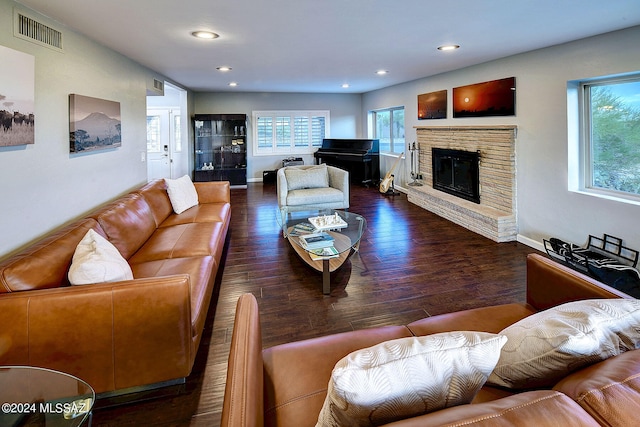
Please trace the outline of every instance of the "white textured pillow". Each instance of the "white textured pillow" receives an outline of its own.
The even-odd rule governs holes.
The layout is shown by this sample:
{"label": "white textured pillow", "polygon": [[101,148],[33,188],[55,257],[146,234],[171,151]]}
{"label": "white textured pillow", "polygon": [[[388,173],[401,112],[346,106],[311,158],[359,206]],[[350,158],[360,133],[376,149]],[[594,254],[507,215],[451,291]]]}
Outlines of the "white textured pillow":
{"label": "white textured pillow", "polygon": [[72,285],[79,285],[127,280],[133,279],[132,271],[129,265],[114,245],[92,229],[90,229],[76,247],[68,275],[69,280]]}
{"label": "white textured pillow", "polygon": [[490,333],[461,331],[392,340],[351,353],[336,364],[333,370],[324,404],[315,427],[371,426],[383,424],[453,406],[471,402],[495,366],[506,337]]}
{"label": "white textured pillow", "polygon": [[165,179],[167,187],[167,192],[171,202],[173,209],[176,214],[179,214],[192,207],[198,205],[199,201],[197,192],[193,183],[188,175],[184,175],[183,177],[176,179]]}
{"label": "white textured pillow", "polygon": [[303,169],[292,167],[286,168],[284,172],[286,177],[288,190],[304,189],[311,188],[325,188],[329,186],[328,170],[326,164],[319,165]]}
{"label": "white textured pillow", "polygon": [[551,386],[571,372],[629,350],[638,348],[640,341],[640,301],[629,299],[604,299],[571,302],[531,315],[504,329],[501,334],[508,336],[508,342],[502,349],[499,361],[494,371],[489,378],[488,383],[511,388],[527,388]]}

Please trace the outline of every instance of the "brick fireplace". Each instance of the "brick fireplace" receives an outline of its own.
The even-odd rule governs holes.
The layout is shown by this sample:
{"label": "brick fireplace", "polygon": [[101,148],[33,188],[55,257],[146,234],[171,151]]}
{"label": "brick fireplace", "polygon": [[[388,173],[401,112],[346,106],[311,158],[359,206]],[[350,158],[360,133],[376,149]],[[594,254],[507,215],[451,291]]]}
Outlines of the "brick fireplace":
{"label": "brick fireplace", "polygon": [[[408,187],[408,201],[437,214],[468,229],[498,242],[513,241],[517,238],[515,141],[517,130],[516,126],[444,126],[442,127],[416,127],[419,152],[419,171],[423,176],[423,186]],[[440,148],[452,150],[461,150],[480,153],[479,177],[480,187],[480,204],[475,203],[433,188],[432,148]]]}

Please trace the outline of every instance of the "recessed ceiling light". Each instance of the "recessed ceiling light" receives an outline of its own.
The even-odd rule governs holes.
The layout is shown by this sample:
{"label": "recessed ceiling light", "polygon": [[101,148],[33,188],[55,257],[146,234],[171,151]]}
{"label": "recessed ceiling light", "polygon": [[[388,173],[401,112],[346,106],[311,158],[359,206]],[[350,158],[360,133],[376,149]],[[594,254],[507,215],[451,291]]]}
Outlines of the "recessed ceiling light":
{"label": "recessed ceiling light", "polygon": [[438,47],[437,49],[443,51],[450,51],[458,49],[461,46],[453,44],[451,45],[443,45]]}
{"label": "recessed ceiling light", "polygon": [[376,71],[376,74],[380,75],[384,75],[388,74],[388,71],[386,70],[380,70]]}
{"label": "recessed ceiling light", "polygon": [[341,87],[344,88],[349,88],[350,86],[349,84],[345,83],[346,84],[342,84]]}
{"label": "recessed ceiling light", "polygon": [[230,81],[229,86],[234,87],[235,87],[239,84],[236,82],[231,82]]}
{"label": "recessed ceiling light", "polygon": [[204,39],[215,39],[219,37],[219,35],[213,32],[209,31],[195,31],[191,33],[194,37]]}
{"label": "recessed ceiling light", "polygon": [[222,72],[227,72],[232,70],[232,68],[227,66],[219,66],[221,67],[217,67],[216,69]]}

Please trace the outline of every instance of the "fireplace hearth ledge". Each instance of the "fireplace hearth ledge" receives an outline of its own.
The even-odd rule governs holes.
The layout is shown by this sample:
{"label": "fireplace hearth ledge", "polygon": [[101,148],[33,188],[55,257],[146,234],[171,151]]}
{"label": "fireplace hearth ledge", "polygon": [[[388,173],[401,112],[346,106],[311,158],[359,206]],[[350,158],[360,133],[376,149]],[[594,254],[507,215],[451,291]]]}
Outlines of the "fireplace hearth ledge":
{"label": "fireplace hearth ledge", "polygon": [[517,228],[516,215],[510,212],[506,212],[474,203],[426,186],[420,187],[411,187],[407,189],[408,201],[472,231],[497,242],[515,241],[517,237]]}

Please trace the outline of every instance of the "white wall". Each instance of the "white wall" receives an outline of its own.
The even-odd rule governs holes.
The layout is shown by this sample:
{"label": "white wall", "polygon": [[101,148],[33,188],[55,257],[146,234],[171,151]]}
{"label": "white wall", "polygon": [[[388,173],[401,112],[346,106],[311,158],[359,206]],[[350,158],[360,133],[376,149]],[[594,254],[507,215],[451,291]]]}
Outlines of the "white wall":
{"label": "white wall", "polygon": [[[585,243],[589,234],[600,236],[605,233],[623,238],[627,246],[640,250],[640,206],[568,192],[567,149],[567,81],[577,79],[636,71],[640,71],[640,26],[629,29],[523,54],[363,94],[362,116],[369,110],[393,106],[404,105],[406,120],[406,141],[411,142],[415,136],[414,126],[477,125],[500,124],[519,126],[516,146],[519,240],[532,245],[540,244],[543,238],[554,236],[579,244]],[[451,92],[454,87],[507,77],[516,76],[517,96],[516,117],[452,119]],[[448,120],[417,120],[417,94],[447,89],[449,93]]]}
{"label": "white wall", "polygon": [[[146,181],[146,163],[141,162],[140,152],[146,152],[146,90],[155,75],[145,68],[98,44],[9,0],[0,0],[0,45],[35,56],[35,144],[16,147],[0,147],[0,198],[2,205],[0,216],[0,258],[17,249],[54,228],[70,221]],[[88,154],[71,156],[69,152],[69,94],[78,94],[120,102],[122,125],[122,144],[120,148]],[[26,10],[28,15],[63,32],[64,54],[13,36],[13,7]]]}
{"label": "white wall", "polygon": [[[195,114],[210,114],[237,113],[246,114],[248,119],[248,136],[252,133],[252,111],[265,110],[330,110],[330,137],[335,138],[351,138],[366,137],[363,133],[361,111],[361,96],[357,94],[318,94],[296,93],[241,93],[226,92],[222,93],[198,93],[194,94]],[[247,177],[249,182],[262,179],[262,172],[266,170],[273,170],[282,166],[283,155],[263,156],[253,156],[252,152],[253,148],[251,138],[249,138],[247,166]],[[303,156],[305,164],[313,164],[314,160],[312,154]]]}

